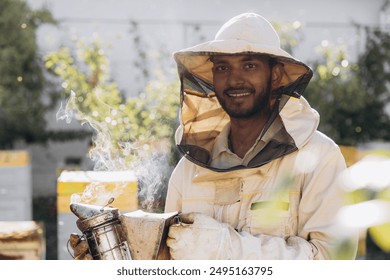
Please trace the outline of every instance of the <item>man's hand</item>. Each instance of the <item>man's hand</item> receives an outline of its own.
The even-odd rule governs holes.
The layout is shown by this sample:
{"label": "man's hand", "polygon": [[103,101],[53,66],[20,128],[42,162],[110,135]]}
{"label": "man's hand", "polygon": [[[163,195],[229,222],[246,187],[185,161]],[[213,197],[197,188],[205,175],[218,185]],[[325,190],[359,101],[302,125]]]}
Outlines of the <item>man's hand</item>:
{"label": "man's hand", "polygon": [[88,244],[86,240],[82,239],[80,235],[73,233],[71,233],[69,241],[70,245],[74,252],[74,259],[79,260],[91,260],[93,259],[90,253],[89,252],[89,248]]}
{"label": "man's hand", "polygon": [[171,257],[176,260],[183,259],[197,259],[201,260],[210,259],[225,259],[227,258],[226,254],[231,250],[229,232],[227,226],[206,215],[199,213],[180,214],[181,222],[178,224],[171,225],[168,233],[167,244],[170,250]]}

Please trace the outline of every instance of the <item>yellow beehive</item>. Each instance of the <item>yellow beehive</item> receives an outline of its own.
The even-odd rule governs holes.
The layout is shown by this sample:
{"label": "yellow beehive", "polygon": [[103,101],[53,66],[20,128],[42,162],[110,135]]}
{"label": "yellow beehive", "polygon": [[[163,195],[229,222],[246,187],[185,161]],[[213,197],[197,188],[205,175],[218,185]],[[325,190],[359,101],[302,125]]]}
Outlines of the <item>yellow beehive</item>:
{"label": "yellow beehive", "polygon": [[30,164],[29,155],[27,151],[22,150],[12,151],[14,150],[5,151],[7,150],[3,150],[1,151],[0,152],[0,167],[21,167],[26,166]]}
{"label": "yellow beehive", "polygon": [[80,233],[76,225],[77,217],[70,210],[70,202],[75,202],[103,206],[109,201],[111,197],[114,197],[114,202],[109,205],[119,209],[121,213],[132,211],[138,209],[138,193],[137,180],[133,172],[129,171],[99,172],[101,171],[62,171],[57,180],[57,192],[58,242],[57,246],[58,254],[58,259],[62,260],[71,258],[67,244],[71,233]]}
{"label": "yellow beehive", "polygon": [[129,171],[62,171],[57,181],[57,207],[58,213],[70,213],[70,203],[73,196],[73,202],[78,202],[96,205],[105,205],[112,196],[114,198],[114,202],[109,205],[117,208],[122,211],[130,211],[138,209],[137,186],[137,181],[133,172]]}
{"label": "yellow beehive", "polygon": [[352,146],[340,146],[340,149],[345,159],[346,163],[346,164],[348,167],[354,164],[358,161],[362,159],[365,155],[365,153],[357,148]]}

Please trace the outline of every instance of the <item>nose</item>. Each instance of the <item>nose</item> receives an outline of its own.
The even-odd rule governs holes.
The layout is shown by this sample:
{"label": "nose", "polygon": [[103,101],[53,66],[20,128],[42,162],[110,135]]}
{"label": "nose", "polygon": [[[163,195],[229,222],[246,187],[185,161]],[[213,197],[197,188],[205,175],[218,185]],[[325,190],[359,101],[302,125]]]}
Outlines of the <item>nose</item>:
{"label": "nose", "polygon": [[233,87],[239,86],[244,84],[244,76],[242,71],[240,70],[242,69],[233,69],[235,68],[231,69],[228,81],[229,81],[229,85]]}

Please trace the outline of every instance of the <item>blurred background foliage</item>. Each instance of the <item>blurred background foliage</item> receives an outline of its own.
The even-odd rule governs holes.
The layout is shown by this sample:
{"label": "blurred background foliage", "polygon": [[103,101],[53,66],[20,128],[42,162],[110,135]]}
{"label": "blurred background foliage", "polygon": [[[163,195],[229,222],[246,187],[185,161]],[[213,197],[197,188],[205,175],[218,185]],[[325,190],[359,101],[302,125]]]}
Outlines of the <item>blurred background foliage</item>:
{"label": "blurred background foliage", "polygon": [[[177,111],[179,102],[179,85],[177,81],[169,83],[161,73],[157,80],[148,82],[144,90],[137,97],[125,98],[118,88],[116,83],[110,78],[109,67],[109,61],[101,42],[95,40],[88,44],[79,41],[75,54],[68,48],[62,48],[45,56],[45,65],[48,70],[59,77],[64,91],[63,95],[68,96],[70,99],[59,118],[72,118],[72,114],[78,120],[87,122],[95,130],[111,140],[109,144],[111,149],[105,151],[113,153],[123,152],[131,160],[139,150],[152,151],[152,146],[160,144],[166,139],[170,139],[174,131],[176,124]],[[125,143],[131,143],[131,147]],[[100,145],[105,146],[105,142]]]}
{"label": "blurred background foliage", "polygon": [[321,57],[312,63],[314,72],[314,76],[305,92],[305,96],[311,105],[319,111],[321,118],[319,129],[329,136],[341,145],[353,146],[370,141],[379,140],[390,141],[390,119],[387,110],[390,98],[389,84],[390,80],[390,70],[389,66],[390,56],[390,34],[387,32],[365,28],[366,40],[365,51],[358,57],[357,62],[349,61],[346,49],[342,46],[331,46],[325,41],[320,48]]}
{"label": "blurred background foliage", "polygon": [[41,57],[39,53],[36,41],[36,31],[38,27],[45,23],[55,24],[55,21],[47,9],[43,9],[32,11],[27,4],[22,1],[14,0],[0,0],[0,7],[0,118],[0,149],[12,148],[16,140],[23,140],[28,143],[37,142],[45,142],[49,136],[46,127],[45,114],[55,106],[58,100],[59,95],[55,93],[45,77],[43,65]]}

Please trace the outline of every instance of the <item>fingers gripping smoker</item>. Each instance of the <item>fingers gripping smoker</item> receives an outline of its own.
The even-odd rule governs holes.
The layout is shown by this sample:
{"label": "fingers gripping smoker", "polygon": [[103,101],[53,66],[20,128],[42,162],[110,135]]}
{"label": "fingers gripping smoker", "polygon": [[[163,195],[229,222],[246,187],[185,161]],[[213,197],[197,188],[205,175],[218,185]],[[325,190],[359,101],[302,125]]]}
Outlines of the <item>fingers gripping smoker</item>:
{"label": "fingers gripping smoker", "polygon": [[170,259],[169,250],[165,243],[167,236],[169,226],[175,222],[178,218],[178,212],[166,213],[149,213],[139,210],[123,214],[121,214],[117,208],[109,207],[104,207],[79,203],[72,203],[70,206],[71,211],[78,217],[77,226],[86,238],[93,259],[100,260],[128,260],[126,259],[143,260]]}

